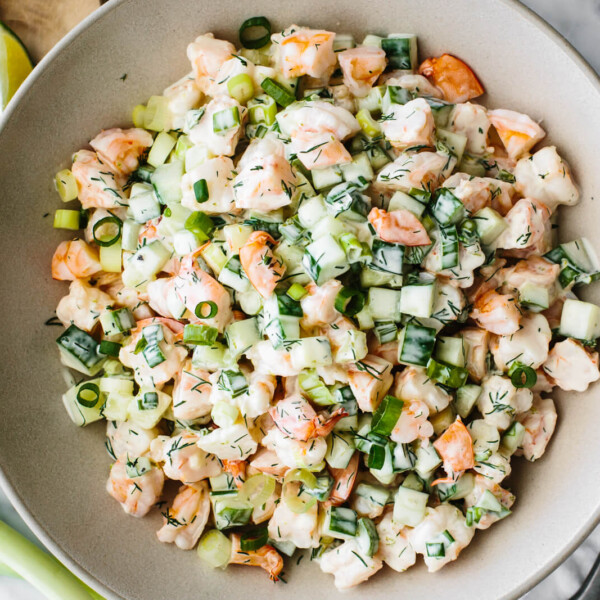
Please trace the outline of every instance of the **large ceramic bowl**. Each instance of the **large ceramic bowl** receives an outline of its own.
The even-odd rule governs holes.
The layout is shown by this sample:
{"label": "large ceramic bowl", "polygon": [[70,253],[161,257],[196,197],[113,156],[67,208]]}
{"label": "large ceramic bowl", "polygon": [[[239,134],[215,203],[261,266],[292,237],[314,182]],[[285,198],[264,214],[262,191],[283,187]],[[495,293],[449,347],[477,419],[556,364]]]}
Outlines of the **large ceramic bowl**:
{"label": "large ceramic bowl", "polygon": [[[402,31],[418,33],[421,58],[449,51],[467,60],[488,89],[483,103],[521,110],[540,120],[571,164],[583,193],[579,206],[561,211],[561,238],[586,235],[600,248],[600,181],[597,164],[598,139],[600,135],[600,86],[593,72],[559,36],[516,2],[505,0],[304,0],[300,2],[259,0],[113,0],[67,37],[36,69],[10,106],[0,133],[0,187],[3,207],[0,219],[0,399],[0,481],[31,528],[68,567],[109,599],[143,600],[280,597],[288,600],[337,596],[332,579],[307,561],[286,568],[288,584],[273,586],[261,570],[237,567],[215,572],[204,567],[194,552],[183,552],[157,542],[154,534],[161,520],[159,513],[139,521],[126,515],[104,490],[109,462],[103,447],[103,425],[79,429],[70,422],[59,399],[64,387],[54,342],[59,330],[44,325],[67,286],[49,279],[50,257],[62,235],[53,229],[50,215],[60,202],[52,187],[52,174],[66,166],[68,157],[103,127],[129,123],[131,108],[187,72],[186,44],[200,33],[212,31],[236,42],[238,25],[250,15],[267,15],[276,26],[300,23],[361,35]],[[516,459],[511,485],[518,497],[514,515],[477,536],[457,562],[430,576],[421,564],[402,575],[387,569],[363,587],[349,592],[345,597],[477,600],[516,598],[535,584],[571,552],[600,518],[600,387],[594,387],[585,394],[558,394],[559,425],[547,454],[533,466]]]}

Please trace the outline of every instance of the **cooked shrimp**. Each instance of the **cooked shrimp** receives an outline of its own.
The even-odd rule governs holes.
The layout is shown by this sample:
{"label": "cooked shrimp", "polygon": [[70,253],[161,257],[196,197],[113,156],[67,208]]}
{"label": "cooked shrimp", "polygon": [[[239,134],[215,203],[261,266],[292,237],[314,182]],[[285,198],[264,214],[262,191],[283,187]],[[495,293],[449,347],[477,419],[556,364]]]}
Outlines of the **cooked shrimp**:
{"label": "cooked shrimp", "polygon": [[338,590],[344,590],[364,582],[383,567],[383,560],[377,555],[370,557],[362,554],[355,540],[350,539],[345,541],[339,546],[324,553],[320,560],[320,568],[325,573],[329,573],[334,575],[334,584]]}
{"label": "cooked shrimp", "polygon": [[246,471],[247,465],[246,461],[240,460],[229,460],[225,459],[221,461],[223,464],[223,471],[231,475],[236,486],[239,490],[241,488],[246,479]]}
{"label": "cooked shrimp", "polygon": [[440,89],[431,84],[427,78],[419,74],[408,73],[401,71],[390,72],[390,76],[384,75],[380,78],[380,83],[383,83],[384,77],[386,85],[391,86],[397,86],[411,91],[420,96],[438,98],[442,98],[443,95]]}
{"label": "cooked shrimp", "polygon": [[187,56],[191,63],[198,87],[203,92],[208,93],[210,87],[214,81],[222,64],[232,56],[237,51],[231,43],[227,41],[215,39],[213,33],[208,33],[197,37],[195,41],[189,44],[187,48]]}
{"label": "cooked shrimp", "polygon": [[209,453],[213,454],[221,460],[243,460],[256,452],[258,446],[243,423],[238,423],[230,426],[214,429],[210,432],[200,436],[197,442],[198,447]]}
{"label": "cooked shrimp", "polygon": [[389,212],[379,208],[373,207],[368,216],[369,221],[373,226],[381,239],[388,242],[398,243],[409,246],[416,246],[429,245],[431,241],[424,226],[414,214],[409,211],[404,209],[396,210]]}
{"label": "cooked shrimp", "polygon": [[250,468],[262,473],[274,476],[278,478],[283,477],[289,468],[280,461],[276,453],[275,452],[264,447],[261,447],[253,456],[251,461],[248,463]]}
{"label": "cooked shrimp", "polygon": [[106,438],[106,447],[109,453],[113,458],[118,459],[125,455],[141,457],[147,454],[150,450],[151,443],[158,435],[158,429],[145,429],[133,422],[127,421],[119,422],[111,421],[107,421]]}
{"label": "cooked shrimp", "polygon": [[286,435],[277,427],[272,427],[262,441],[262,445],[276,453],[279,462],[284,464],[287,468],[306,468],[312,471],[318,471],[324,467],[324,458],[327,451],[327,444],[324,438],[318,437],[306,442],[296,440]]}
{"label": "cooked shrimp", "polygon": [[211,385],[208,372],[197,368],[193,366],[191,359],[188,358],[184,363],[181,370],[175,377],[175,383],[173,391],[173,413],[176,418],[182,420],[193,420],[210,414],[213,405],[210,401]]}
{"label": "cooked shrimp", "polygon": [[83,208],[99,207],[104,208],[113,208],[129,204],[122,189],[126,182],[126,177],[112,171],[108,164],[104,163],[96,153],[86,150],[81,150],[76,153],[71,170],[77,182],[79,192],[78,196]]}
{"label": "cooked shrimp", "polygon": [[474,177],[464,173],[455,173],[442,184],[446,188],[450,188],[455,197],[459,199],[463,204],[468,212],[472,214],[490,205],[504,216],[513,206],[512,199],[515,193],[514,186],[510,183],[495,179],[482,177]]}
{"label": "cooked shrimp", "polygon": [[271,545],[265,545],[257,550],[249,551],[242,551],[241,546],[241,538],[240,534],[233,533],[230,538],[232,542],[231,553],[229,564],[236,564],[261,567],[268,572],[270,577],[273,581],[277,581],[284,565],[283,560],[279,553]]}
{"label": "cooked shrimp", "polygon": [[[510,509],[515,501],[515,496],[509,491],[503,488],[499,485],[478,474],[474,479],[474,486],[470,493],[465,498],[465,508],[477,505],[486,491],[491,492],[505,509]],[[500,519],[500,514],[488,511],[484,511],[479,521],[475,524],[475,528],[483,530],[488,528]]]}
{"label": "cooked shrimp", "polygon": [[279,542],[291,542],[298,548],[311,548],[318,547],[320,537],[319,533],[318,518],[319,508],[317,503],[304,512],[299,514],[291,511],[286,502],[282,498],[276,506],[272,517],[269,522],[268,527],[269,537],[273,540]]}
{"label": "cooked shrimp", "polygon": [[481,475],[493,483],[500,484],[505,478],[509,476],[512,470],[509,459],[498,452],[494,452],[489,457],[484,460],[476,462],[474,469],[474,471]]}
{"label": "cooked shrimp", "polygon": [[481,392],[477,400],[477,406],[486,423],[490,424],[500,431],[506,430],[511,424],[515,414],[528,410],[532,401],[532,392],[526,389],[517,390],[509,378],[497,375],[487,376],[483,381]]}
{"label": "cooked shrimp", "polygon": [[320,169],[339,164],[345,164],[351,162],[352,158],[350,154],[339,139],[332,133],[327,131],[321,132],[308,131],[304,129],[300,129],[295,132],[292,138],[292,146],[298,157],[304,166],[309,170],[316,169]]}
{"label": "cooked shrimp", "polygon": [[109,494],[119,502],[126,513],[136,517],[142,517],[146,515],[158,500],[162,492],[164,481],[163,471],[155,465],[151,465],[150,470],[134,478],[127,476],[127,464],[132,460],[124,454],[112,465],[106,488]]}
{"label": "cooked shrimp", "polygon": [[161,316],[172,319],[179,319],[183,318],[187,310],[185,305],[180,299],[176,289],[177,277],[164,277],[148,282],[145,297],[147,300],[149,307]]}
{"label": "cooked shrimp", "polygon": [[555,146],[547,146],[537,151],[529,158],[522,157],[517,163],[514,173],[516,180],[516,188],[522,195],[543,202],[553,212],[559,204],[574,205],[579,201],[579,192],[572,179],[571,172],[567,164],[558,154]]}
{"label": "cooked shrimp", "polygon": [[179,130],[184,129],[187,112],[197,107],[203,98],[203,94],[198,86],[193,72],[188,74],[168,87],[163,91],[163,95],[168,101],[168,109],[170,117],[170,122],[166,129]]}
{"label": "cooked shrimp", "polygon": [[473,72],[467,64],[461,60],[449,54],[444,54],[439,57],[427,58],[419,67],[418,72],[426,77],[437,87],[441,89],[444,94],[445,99],[454,103],[461,103],[477,97],[483,94],[485,90]]}
{"label": "cooked shrimp", "polygon": [[[187,349],[175,345],[176,335],[171,328],[172,327],[181,332],[184,328],[175,321],[159,318],[138,321],[136,328],[132,330],[127,343],[120,349],[119,360],[127,367],[133,369],[136,382],[142,387],[158,388],[173,378],[180,371],[183,361],[187,355]],[[143,352],[136,353],[136,347],[143,335],[144,327],[157,324],[162,325],[163,340],[157,343],[165,360],[151,367],[147,361]]]}
{"label": "cooked shrimp", "polygon": [[[456,559],[461,551],[468,545],[474,536],[475,530],[466,525],[465,518],[461,511],[453,505],[444,503],[436,508],[427,507],[425,519],[413,529],[408,532],[408,538],[411,545],[417,553],[422,555],[430,573],[437,571],[450,562]],[[443,556],[430,557],[427,551],[427,545],[436,542],[443,544],[445,551]],[[451,535],[452,541],[445,535],[446,531]]]}
{"label": "cooked shrimp", "polygon": [[330,434],[338,420],[348,415],[344,409],[339,408],[330,414],[323,413],[317,414],[308,401],[300,395],[296,394],[285,398],[276,403],[269,411],[274,423],[283,433],[292,438],[304,442],[317,437],[324,437]]}
{"label": "cooked shrimp", "polygon": [[51,266],[52,277],[57,280],[67,280],[72,281],[79,278],[87,279],[102,270],[97,251],[82,240],[76,239],[71,241],[64,241],[59,244],[52,258],[52,268]]}
{"label": "cooked shrimp", "polygon": [[[232,184],[234,177],[234,165],[230,158],[222,155],[208,160],[183,175],[181,182],[182,194],[181,205],[192,210],[200,210],[209,214],[216,214],[228,212],[234,207],[234,200]],[[206,181],[208,192],[208,199],[201,203],[197,201],[193,184],[202,179]]]}
{"label": "cooked shrimp", "polygon": [[402,190],[407,192],[413,188],[434,189],[438,184],[443,174],[451,167],[448,166],[449,161],[448,157],[439,153],[425,151],[414,154],[410,153],[402,153],[397,159],[383,167],[379,172],[376,179],[377,184],[376,188],[380,188],[384,190]]}
{"label": "cooked shrimp", "polygon": [[358,47],[345,50],[337,54],[338,61],[342,70],[344,82],[352,94],[356,97],[363,97],[367,95],[378,78],[384,70],[386,66],[386,56],[384,51],[380,48],[368,47]]}
{"label": "cooked shrimp", "polygon": [[285,272],[285,265],[278,259],[274,256],[272,248],[276,241],[267,233],[263,231],[255,231],[250,236],[243,246],[240,249],[239,255],[242,266],[248,278],[256,290],[260,293],[263,298],[269,297],[273,292],[277,284],[281,279]]}
{"label": "cooked shrimp", "polygon": [[348,381],[360,409],[366,412],[374,412],[381,401],[393,383],[392,364],[385,360],[379,357],[371,355],[367,355],[364,359],[350,366],[347,371],[348,375]]}
{"label": "cooked shrimp", "polygon": [[66,328],[73,323],[78,327],[86,331],[91,331],[97,323],[100,316],[106,309],[112,305],[112,299],[108,295],[97,288],[90,285],[84,281],[76,278],[69,286],[69,294],[61,299],[57,305],[56,314],[58,318]]}
{"label": "cooked shrimp", "polygon": [[429,408],[426,403],[417,399],[405,401],[399,418],[395,425],[390,437],[393,441],[399,444],[405,444],[410,443],[418,439],[425,440],[432,436],[434,432],[432,424],[428,421],[429,413]]}
{"label": "cooked shrimp", "polygon": [[488,111],[488,116],[492,124],[496,130],[510,158],[516,160],[527,154],[534,145],[545,137],[545,131],[534,121],[527,115],[510,110],[500,109]]}
{"label": "cooked shrimp", "polygon": [[[214,327],[222,332],[232,319],[231,299],[226,289],[210,275],[199,266],[196,259],[200,253],[199,250],[183,257],[178,275],[175,278],[175,290],[180,300],[186,307],[190,313],[190,320]],[[209,305],[201,305],[200,315],[210,315],[216,306],[216,313],[212,316],[198,316],[195,311],[201,303],[209,303]]]}
{"label": "cooked shrimp", "polygon": [[[204,112],[200,120],[189,132],[189,137],[193,144],[199,144],[205,146],[214,156],[233,156],[240,137],[243,131],[243,125],[248,110],[239,104],[235,99],[227,95],[221,95],[212,99],[204,108]],[[214,124],[215,116],[223,112],[231,112],[235,120],[232,126],[220,131],[215,131]],[[229,125],[229,118],[226,123]]]}
{"label": "cooked shrimp", "polygon": [[434,441],[433,445],[443,461],[443,467],[447,474],[449,479],[454,481],[465,471],[474,467],[474,460],[473,445],[471,436],[459,417],[457,417],[455,422],[446,429],[443,434]]}
{"label": "cooked shrimp", "polygon": [[547,445],[554,432],[556,424],[557,418],[556,408],[552,399],[536,398],[530,410],[517,418],[525,428],[525,433],[521,445],[523,457],[532,462],[539,459],[544,453]]}
{"label": "cooked shrimp", "polygon": [[436,385],[427,375],[425,369],[414,367],[407,367],[401,372],[396,374],[394,389],[394,395],[406,402],[407,401],[413,401],[424,402],[431,413],[436,413],[445,409],[452,399],[450,395],[440,387]]}
{"label": "cooked shrimp", "polygon": [[379,357],[389,362],[394,365],[398,364],[398,341],[395,340],[382,344],[377,340],[376,336],[371,336],[368,341],[368,353]]}
{"label": "cooked shrimp", "polygon": [[523,287],[523,285],[529,282],[537,287],[543,287],[549,291],[550,303],[553,303],[557,295],[556,285],[559,272],[560,272],[560,265],[552,263],[542,257],[537,256],[533,256],[525,260],[521,260],[512,267],[504,268],[501,273],[503,285],[519,290]]}
{"label": "cooked shrimp", "polygon": [[434,146],[433,135],[435,126],[431,109],[427,101],[422,98],[417,98],[404,104],[392,104],[391,111],[382,117],[381,128],[385,136],[394,147],[401,150],[417,146]]}
{"label": "cooked shrimp", "polygon": [[181,486],[173,501],[172,506],[163,513],[164,523],[161,529],[157,531],[157,538],[164,543],[175,543],[178,548],[185,550],[190,550],[195,546],[203,531],[210,515],[211,507],[207,482]]}
{"label": "cooked shrimp", "polygon": [[101,131],[89,144],[96,152],[99,160],[107,164],[112,172],[121,175],[128,175],[137,169],[140,157],[148,147],[152,146],[153,140],[152,136],[148,131],[138,128],[123,130],[118,128]]}
{"label": "cooked shrimp", "polygon": [[347,501],[351,494],[355,483],[359,468],[359,454],[355,451],[346,468],[335,468],[329,467],[329,471],[334,480],[331,494],[327,502],[329,505],[340,505]]}
{"label": "cooked shrimp", "polygon": [[332,279],[320,286],[312,282],[306,285],[307,293],[300,301],[304,315],[301,321],[301,326],[307,330],[317,326],[323,326],[334,322],[340,317],[340,313],[335,309],[335,301],[338,293],[342,286],[341,282],[336,279]]}
{"label": "cooked shrimp", "polygon": [[236,206],[241,209],[252,209],[264,212],[268,212],[290,204],[295,187],[296,179],[290,164],[286,159],[284,143],[273,136],[262,138],[254,138],[236,167],[238,174],[235,179],[233,185]]}
{"label": "cooked shrimp", "polygon": [[500,235],[494,243],[497,248],[510,249],[522,249],[531,247],[540,241],[544,236],[549,225],[550,212],[544,204],[536,200],[527,198],[521,199],[510,209],[505,218],[508,227]]}
{"label": "cooked shrimp", "polygon": [[600,379],[599,364],[599,356],[597,352],[589,352],[579,341],[569,338],[554,345],[542,367],[545,372],[557,386],[566,391],[577,391],[581,392],[587,390],[589,384]]}
{"label": "cooked shrimp", "polygon": [[487,374],[487,366],[486,362],[490,338],[489,332],[485,330],[476,328],[467,328],[460,331],[460,334],[465,343],[465,365],[469,371],[469,375],[474,381],[479,382]]}
{"label": "cooked shrimp", "polygon": [[442,269],[442,254],[441,241],[438,239],[426,257],[423,264],[424,268],[431,273],[446,278],[456,286],[462,288],[468,288],[473,285],[475,276],[475,271],[485,263],[486,257],[480,245],[477,241],[466,243],[459,243],[459,250],[458,265],[450,268]]}
{"label": "cooked shrimp", "polygon": [[478,155],[485,153],[487,146],[487,139],[490,122],[486,109],[482,106],[466,102],[455,105],[450,118],[449,130],[467,137],[466,151]]}
{"label": "cooked shrimp", "polygon": [[288,377],[296,375],[301,371],[293,365],[290,351],[283,348],[275,349],[269,340],[262,340],[255,344],[246,354],[247,358],[251,361],[256,371],[263,373],[277,376]]}
{"label": "cooked shrimp", "polygon": [[174,437],[160,436],[151,443],[151,457],[158,463],[163,463],[163,471],[168,478],[186,483],[192,483],[200,481],[209,477],[213,477],[221,473],[221,466],[216,457],[208,454],[198,447],[197,443],[200,437],[193,432],[183,431]]}
{"label": "cooked shrimp", "polygon": [[247,375],[248,384],[248,388],[247,392],[235,398],[234,402],[236,403],[242,416],[249,419],[254,419],[264,414],[268,411],[271,404],[277,383],[275,376],[257,371],[253,371]]}
{"label": "cooked shrimp", "polygon": [[544,315],[532,313],[523,317],[521,321],[521,328],[513,334],[504,336],[496,336],[490,345],[490,349],[494,357],[494,361],[497,367],[504,371],[508,371],[512,363],[516,361],[534,369],[538,368],[548,359],[549,345],[553,334]]}
{"label": "cooked shrimp", "polygon": [[393,521],[393,513],[389,509],[377,525],[377,530],[379,537],[379,546],[377,555],[386,564],[394,570],[398,572],[403,572],[416,563],[416,553],[408,539],[410,529],[405,527],[399,527]]}
{"label": "cooked shrimp", "polygon": [[333,50],[334,33],[322,30],[314,30],[293,25],[280,34],[272,35],[273,44],[277,44],[278,52],[278,62],[285,78],[293,78],[308,75],[314,78],[328,78],[336,65],[336,56]]}
{"label": "cooked shrimp", "polygon": [[494,290],[489,290],[476,299],[473,309],[470,314],[471,318],[477,321],[480,327],[498,335],[510,335],[518,331],[521,318],[521,313],[517,304],[515,296],[511,294],[500,294]]}

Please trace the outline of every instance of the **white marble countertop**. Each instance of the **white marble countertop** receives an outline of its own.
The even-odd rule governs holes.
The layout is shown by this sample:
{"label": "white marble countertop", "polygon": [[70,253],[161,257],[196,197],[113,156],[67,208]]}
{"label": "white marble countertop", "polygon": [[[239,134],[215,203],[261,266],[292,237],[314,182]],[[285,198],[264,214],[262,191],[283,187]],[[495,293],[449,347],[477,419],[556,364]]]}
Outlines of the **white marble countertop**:
{"label": "white marble countertop", "polygon": [[[600,73],[600,46],[597,41],[600,30],[600,0],[523,0],[524,4],[530,7],[558,30],[578,49],[593,67]],[[522,599],[525,600],[567,600],[576,592],[586,576],[600,550],[600,525],[579,549],[553,573]],[[0,600],[45,600],[42,596],[22,580],[0,577]],[[0,490],[0,518],[26,534],[27,529]],[[30,533],[29,538],[34,539]]]}

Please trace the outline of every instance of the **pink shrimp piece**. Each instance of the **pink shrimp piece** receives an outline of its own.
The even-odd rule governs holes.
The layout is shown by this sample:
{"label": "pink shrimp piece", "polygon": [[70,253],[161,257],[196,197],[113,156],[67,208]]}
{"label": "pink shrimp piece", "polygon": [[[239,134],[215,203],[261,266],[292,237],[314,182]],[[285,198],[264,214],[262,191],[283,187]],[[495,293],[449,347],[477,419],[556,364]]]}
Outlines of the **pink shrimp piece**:
{"label": "pink shrimp piece", "polygon": [[469,66],[461,60],[449,54],[444,54],[439,57],[428,58],[421,64],[418,70],[419,74],[425,75],[433,85],[441,89],[444,94],[444,98],[450,102],[457,103],[462,103],[482,95],[485,91],[483,87]]}
{"label": "pink shrimp piece", "polygon": [[302,164],[309,170],[323,168],[339,164],[343,164],[351,162],[352,158],[350,154],[339,139],[333,133],[326,131],[318,133],[301,129],[294,134],[293,139],[294,147]]}
{"label": "pink shrimp piece", "polygon": [[333,279],[319,286],[312,282],[305,286],[308,292],[301,300],[301,304],[304,314],[301,322],[302,328],[309,329],[316,326],[321,326],[329,324],[333,322],[340,317],[340,313],[335,309],[335,301],[338,293],[342,286],[341,282],[336,279]]}
{"label": "pink shrimp piece", "polygon": [[396,210],[390,212],[374,207],[368,215],[368,219],[375,229],[379,237],[384,241],[403,244],[409,246],[414,246],[429,245],[431,241],[424,226],[414,214],[409,211],[404,209]]}
{"label": "pink shrimp piece", "polygon": [[267,571],[271,580],[277,581],[284,565],[281,555],[270,545],[265,545],[257,550],[249,551],[242,551],[241,546],[241,535],[233,533],[231,537],[232,546],[229,564],[237,564],[260,567]]}
{"label": "pink shrimp piece", "polygon": [[75,240],[71,241],[64,241],[59,244],[52,258],[51,272],[54,279],[72,281],[79,278],[86,279],[102,270],[97,251],[82,240]]}
{"label": "pink shrimp piece", "polygon": [[359,453],[355,452],[346,468],[342,469],[336,469],[329,467],[329,471],[334,480],[332,491],[330,496],[325,504],[336,506],[344,503],[349,498],[355,483],[358,472],[359,460]]}
{"label": "pink shrimp piece", "polygon": [[164,543],[174,543],[179,549],[190,550],[195,546],[208,521],[211,509],[208,487],[206,481],[189,485],[182,485],[173,501],[172,506],[163,513],[164,523],[161,529],[157,531],[157,538]]}
{"label": "pink shrimp piece", "polygon": [[336,61],[336,56],[333,50],[334,33],[322,30],[303,29],[293,25],[280,35],[273,36],[274,41],[279,44],[279,62],[285,77],[290,78],[300,77],[304,75],[309,75],[314,78],[329,76],[335,67]]}
{"label": "pink shrimp piece", "polygon": [[545,372],[557,386],[564,390],[582,392],[586,390],[590,384],[600,379],[599,364],[599,356],[597,352],[589,351],[579,342],[571,338],[566,339],[554,345],[542,367]]}
{"label": "pink shrimp piece", "polygon": [[198,87],[203,92],[207,94],[222,65],[235,54],[235,47],[230,42],[222,40],[215,39],[213,33],[207,33],[196,38],[196,40],[188,45],[187,50],[187,56],[191,63]]}
{"label": "pink shrimp piece", "polygon": [[381,401],[393,383],[392,364],[378,356],[368,355],[363,360],[351,365],[347,372],[349,384],[356,398],[359,408],[365,412],[374,412]]}
{"label": "pink shrimp piece", "polygon": [[389,362],[393,365],[399,364],[398,361],[398,341],[396,340],[381,344],[374,335],[369,337],[368,342],[368,346],[369,354],[377,356]]}
{"label": "pink shrimp piece", "polygon": [[[443,467],[447,474],[449,480],[454,481],[466,470],[473,468],[475,464],[473,448],[473,442],[468,430],[464,425],[458,416],[455,422],[447,428],[445,432],[433,442],[433,446],[437,451],[443,461]],[[442,482],[442,480],[437,480],[437,482]]]}
{"label": "pink shrimp piece", "polygon": [[266,474],[275,476],[279,478],[284,476],[289,469],[289,467],[280,461],[275,451],[262,447],[253,455],[253,457],[249,464],[250,469]]}
{"label": "pink shrimp piece", "polygon": [[69,290],[69,294],[61,299],[58,304],[56,310],[57,316],[66,328],[72,323],[78,327],[86,331],[91,331],[97,323],[100,316],[105,310],[111,306],[113,302],[111,297],[99,289],[88,284],[84,280],[75,279],[70,285]]}
{"label": "pink shrimp piece", "polygon": [[[510,509],[515,501],[515,497],[512,493],[486,478],[481,475],[477,474],[474,479],[474,485],[473,489],[465,498],[465,507],[468,508],[472,506],[476,506],[486,491],[490,491],[502,505],[505,509]],[[475,524],[475,528],[483,530],[486,529],[499,520],[498,513],[488,512],[484,512],[479,521]]]}
{"label": "pink shrimp piece", "polygon": [[494,290],[489,290],[482,295],[475,301],[473,309],[469,315],[484,329],[497,335],[509,335],[518,331],[521,318],[521,314],[518,307],[515,296],[511,294],[500,294]]}
{"label": "pink shrimp piece", "polygon": [[534,145],[545,137],[545,131],[534,121],[527,115],[510,110],[500,109],[492,110],[487,113],[490,121],[496,130],[510,158],[517,160],[528,152]]}
{"label": "pink shrimp piece", "polygon": [[525,260],[520,261],[512,267],[503,269],[502,274],[504,284],[516,289],[520,289],[525,283],[530,282],[538,286],[550,289],[555,285],[560,269],[560,265],[552,263],[540,256],[533,256]]}
{"label": "pink shrimp piece", "polygon": [[224,459],[220,462],[222,462],[224,471],[232,476],[237,488],[240,489],[244,483],[246,478],[246,474],[247,462],[242,460],[230,460]]}
{"label": "pink shrimp piece", "polygon": [[285,266],[280,260],[275,257],[271,248],[276,242],[270,235],[263,231],[256,231],[251,234],[246,242],[240,249],[239,256],[243,268],[250,281],[263,298],[269,297],[273,292],[285,272]]}
{"label": "pink shrimp piece", "polygon": [[498,238],[495,243],[496,247],[506,249],[516,249],[518,250],[527,249],[535,245],[544,238],[549,220],[550,216],[550,212],[544,204],[535,199],[523,198],[516,203],[510,210],[505,217],[508,227]]}
{"label": "pink shrimp piece", "polygon": [[487,373],[486,361],[490,342],[490,332],[483,329],[473,328],[466,328],[460,331],[460,336],[464,339],[465,353],[465,362],[471,378],[476,382],[480,382]]}
{"label": "pink shrimp piece", "polygon": [[71,170],[77,182],[79,192],[78,197],[84,209],[95,207],[104,208],[114,208],[127,205],[127,200],[122,189],[126,182],[126,177],[112,171],[108,164],[104,163],[96,153],[88,150],[81,150],[77,152]]}
{"label": "pink shrimp piece", "polygon": [[343,75],[344,83],[355,97],[363,97],[367,95],[374,84],[386,67],[386,57],[385,53],[382,49],[373,47],[360,47],[356,48],[348,49],[338,53],[338,59]]}
{"label": "pink shrimp piece", "polygon": [[517,417],[518,421],[525,427],[525,434],[521,445],[522,451],[518,449],[517,453],[522,453],[526,459],[532,462],[540,458],[544,453],[548,443],[554,432],[557,420],[556,408],[552,399],[547,399],[535,398],[532,406],[530,410]]}
{"label": "pink shrimp piece", "polygon": [[426,403],[419,400],[405,400],[400,416],[390,436],[393,441],[399,444],[405,444],[410,443],[418,439],[427,439],[434,434],[433,426],[428,419],[430,411]]}
{"label": "pink shrimp piece", "polygon": [[102,131],[89,143],[102,161],[108,164],[111,170],[120,175],[128,175],[138,168],[139,158],[148,147],[152,146],[153,140],[152,135],[146,130],[139,128],[123,130],[119,128],[115,128]]}
{"label": "pink shrimp piece", "polygon": [[343,408],[339,408],[329,415],[323,413],[317,414],[308,401],[300,395],[296,394],[281,400],[274,406],[270,408],[269,413],[275,424],[280,431],[293,439],[304,442],[314,438],[327,436],[339,420],[348,414]]}
{"label": "pink shrimp piece", "polygon": [[212,407],[210,397],[212,386],[209,380],[210,374],[193,366],[191,359],[187,359],[184,364],[181,372],[176,375],[173,393],[173,413],[176,418],[182,420],[193,420],[210,414]]}
{"label": "pink shrimp piece", "polygon": [[164,475],[162,470],[153,464],[148,472],[133,478],[127,474],[127,463],[131,460],[124,454],[112,466],[106,488],[109,494],[119,502],[126,513],[136,517],[143,517],[150,511],[161,495],[164,483]]}
{"label": "pink shrimp piece", "polygon": [[[194,322],[216,327],[222,333],[232,318],[231,299],[225,288],[210,275],[198,266],[196,259],[200,254],[204,246],[194,252],[183,257],[178,274],[175,278],[175,291],[180,300],[191,313],[190,319]],[[201,302],[213,304],[203,306],[202,315],[210,314],[209,308],[216,306],[216,314],[211,317],[197,317],[195,310]]]}

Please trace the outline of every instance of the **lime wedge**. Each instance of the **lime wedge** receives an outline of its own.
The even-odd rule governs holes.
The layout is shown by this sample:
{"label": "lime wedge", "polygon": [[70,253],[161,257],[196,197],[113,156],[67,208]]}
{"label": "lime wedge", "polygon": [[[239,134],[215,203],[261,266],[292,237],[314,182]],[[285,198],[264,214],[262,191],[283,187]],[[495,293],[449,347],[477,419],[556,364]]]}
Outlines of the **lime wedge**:
{"label": "lime wedge", "polygon": [[18,88],[33,68],[32,62],[25,47],[20,40],[7,26],[0,22],[0,112],[4,109]]}

